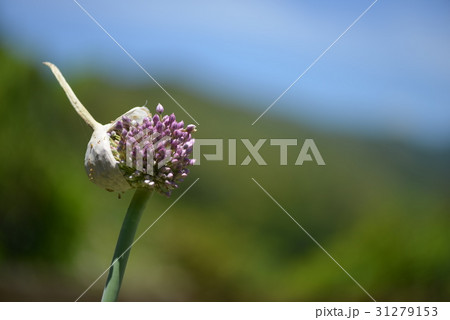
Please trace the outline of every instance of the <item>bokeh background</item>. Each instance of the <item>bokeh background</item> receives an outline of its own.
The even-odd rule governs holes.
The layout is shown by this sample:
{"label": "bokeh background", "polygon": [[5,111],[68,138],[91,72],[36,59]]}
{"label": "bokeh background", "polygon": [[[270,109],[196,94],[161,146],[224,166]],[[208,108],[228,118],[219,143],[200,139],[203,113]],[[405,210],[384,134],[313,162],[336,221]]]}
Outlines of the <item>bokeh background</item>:
{"label": "bokeh background", "polygon": [[[120,297],[122,301],[365,301],[371,300],[250,178],[255,178],[375,299],[389,301],[446,301],[450,296],[450,89],[450,4],[446,1],[379,1],[268,113],[252,126],[255,119],[372,3],[368,1],[134,1],[78,1],[199,123],[197,137],[230,139],[299,138],[299,146],[289,148],[288,166],[279,166],[279,149],[266,143],[260,151],[268,166],[228,166],[226,162],[201,162],[171,199],[154,195],[137,232],[142,232],[197,178],[201,178],[133,248]],[[124,194],[121,200],[91,183],[84,174],[83,155],[92,131],[75,113],[51,73],[41,62],[50,60],[60,68],[79,97],[99,122],[107,123],[132,107],[145,104],[152,109],[159,102],[186,122],[194,122],[72,1],[0,1],[0,113],[1,117],[0,206],[0,301],[73,301],[108,267],[131,193]],[[313,138],[326,163],[324,167],[309,161],[301,166],[293,165],[305,138]],[[83,296],[81,301],[99,301],[106,275]],[[247,156],[244,146],[238,142],[238,164]]]}

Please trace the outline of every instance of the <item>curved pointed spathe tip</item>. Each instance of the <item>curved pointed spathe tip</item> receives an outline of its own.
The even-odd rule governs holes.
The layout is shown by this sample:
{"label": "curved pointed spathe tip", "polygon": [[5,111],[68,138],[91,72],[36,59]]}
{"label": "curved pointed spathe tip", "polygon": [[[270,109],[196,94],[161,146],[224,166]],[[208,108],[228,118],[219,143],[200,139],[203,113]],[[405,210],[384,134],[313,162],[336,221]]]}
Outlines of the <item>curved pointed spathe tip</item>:
{"label": "curved pointed spathe tip", "polygon": [[86,123],[94,130],[102,126],[99,122],[97,122],[83,105],[76,96],[71,88],[58,68],[53,64],[49,62],[43,62],[43,64],[48,66],[51,70],[54,75],[65,92],[68,98],[75,110]]}

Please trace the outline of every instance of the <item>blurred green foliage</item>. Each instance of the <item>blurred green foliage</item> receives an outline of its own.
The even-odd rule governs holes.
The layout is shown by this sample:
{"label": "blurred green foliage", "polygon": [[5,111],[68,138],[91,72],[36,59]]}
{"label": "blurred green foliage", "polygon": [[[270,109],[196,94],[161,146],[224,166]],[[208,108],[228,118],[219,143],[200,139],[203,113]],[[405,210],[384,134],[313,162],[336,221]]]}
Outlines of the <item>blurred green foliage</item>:
{"label": "blurred green foliage", "polygon": [[[274,108],[275,117],[266,116],[256,126],[249,126],[257,115],[238,102],[224,101],[163,84],[200,123],[196,138],[250,139],[254,143],[261,138],[298,138],[299,146],[289,148],[288,166],[279,166],[279,148],[265,143],[260,152],[269,165],[228,166],[226,162],[208,162],[204,158],[170,200],[154,194],[138,232],[143,232],[198,176],[200,181],[133,247],[120,300],[155,301],[256,301],[369,300],[363,291],[275,204],[252,181],[252,176],[377,300],[407,301],[422,300],[446,300],[450,295],[450,232],[450,193],[450,151],[419,148],[392,140],[360,137],[310,129],[286,119]],[[121,223],[131,196],[128,192],[120,199],[89,182],[83,168],[84,153],[91,131],[73,111],[62,90],[44,65],[29,66],[0,50],[0,106],[1,124],[0,201],[0,300],[75,300],[109,265]],[[86,73],[68,81],[81,100],[99,122],[105,123],[147,100],[150,110],[160,103],[187,123],[192,121],[160,89],[146,85],[126,87],[115,85]],[[313,138],[327,165],[318,167],[315,163],[293,166],[305,138]],[[81,300],[100,300],[103,277]],[[247,156],[244,146],[238,141],[238,165]],[[229,158],[226,147],[224,157]]]}

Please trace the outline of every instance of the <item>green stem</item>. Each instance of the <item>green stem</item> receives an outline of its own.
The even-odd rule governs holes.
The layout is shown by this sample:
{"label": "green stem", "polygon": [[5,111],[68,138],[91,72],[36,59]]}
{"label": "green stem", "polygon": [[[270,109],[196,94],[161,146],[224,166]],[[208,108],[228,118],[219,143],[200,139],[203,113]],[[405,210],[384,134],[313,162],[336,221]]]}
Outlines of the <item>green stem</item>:
{"label": "green stem", "polygon": [[133,197],[124,220],[122,226],[113,257],[112,263],[102,297],[102,302],[110,302],[117,301],[118,296],[132,244],[135,236],[136,230],[143,212],[146,204],[152,192],[148,189],[144,188],[138,188]]}

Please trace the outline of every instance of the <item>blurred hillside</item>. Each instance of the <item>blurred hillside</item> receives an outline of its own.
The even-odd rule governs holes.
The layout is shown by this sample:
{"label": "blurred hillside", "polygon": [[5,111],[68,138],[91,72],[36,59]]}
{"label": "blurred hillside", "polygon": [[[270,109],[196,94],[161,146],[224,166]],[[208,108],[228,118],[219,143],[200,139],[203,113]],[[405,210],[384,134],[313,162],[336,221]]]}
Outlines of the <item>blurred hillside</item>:
{"label": "blurred hillside", "polygon": [[[121,294],[121,300],[140,301],[286,301],[369,300],[362,290],[276,206],[250,178],[254,178],[378,301],[448,300],[450,293],[450,232],[450,149],[425,149],[401,142],[319,131],[283,118],[282,113],[250,127],[257,115],[235,101],[220,101],[163,84],[199,123],[197,138],[249,139],[254,143],[261,138],[298,138],[299,146],[289,148],[288,166],[279,166],[279,148],[265,144],[260,152],[269,165],[228,166],[226,161],[216,162],[201,161],[178,191],[169,199],[154,195],[137,232],[143,232],[198,176],[200,181],[133,247]],[[0,301],[74,301],[109,265],[123,217],[131,197],[131,192],[119,197],[97,187],[86,178],[83,166],[84,152],[92,131],[73,110],[50,71],[43,65],[30,66],[0,50],[0,104],[2,149],[0,167]],[[160,89],[149,85],[120,87],[91,75],[79,75],[76,79],[66,78],[80,99],[98,121],[106,123],[135,106],[146,104],[151,109],[161,102],[168,113],[174,112],[187,123],[192,121]],[[301,166],[293,165],[305,138],[313,138],[325,161],[326,167],[307,162]],[[105,280],[105,276],[81,300],[99,301]],[[247,155],[244,146],[238,141],[238,165]]]}

